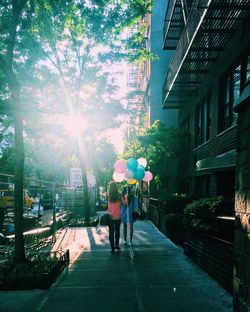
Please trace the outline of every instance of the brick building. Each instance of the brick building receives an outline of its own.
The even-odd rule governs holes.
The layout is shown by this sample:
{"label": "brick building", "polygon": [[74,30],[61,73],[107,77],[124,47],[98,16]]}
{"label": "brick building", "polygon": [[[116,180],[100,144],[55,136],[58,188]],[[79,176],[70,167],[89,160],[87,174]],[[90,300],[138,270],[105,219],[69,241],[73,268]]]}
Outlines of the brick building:
{"label": "brick building", "polygon": [[235,197],[235,209],[236,213],[235,232],[234,291],[235,311],[248,311],[250,307],[250,260],[249,256],[250,245],[248,236],[250,231],[250,212],[249,208],[250,180],[250,167],[249,162],[250,156],[249,131],[250,121],[249,100],[250,76],[250,5],[248,1],[240,0],[227,1],[221,0],[170,0],[166,11],[163,34],[164,39],[163,46],[165,50],[173,51],[173,56],[166,70],[165,80],[162,87],[163,103],[163,108],[168,110],[173,109],[178,110],[178,121],[177,126],[186,130],[189,134],[189,138],[186,143],[186,152],[178,161],[176,178],[175,183],[177,192],[184,192],[201,196],[210,196],[223,195]]}

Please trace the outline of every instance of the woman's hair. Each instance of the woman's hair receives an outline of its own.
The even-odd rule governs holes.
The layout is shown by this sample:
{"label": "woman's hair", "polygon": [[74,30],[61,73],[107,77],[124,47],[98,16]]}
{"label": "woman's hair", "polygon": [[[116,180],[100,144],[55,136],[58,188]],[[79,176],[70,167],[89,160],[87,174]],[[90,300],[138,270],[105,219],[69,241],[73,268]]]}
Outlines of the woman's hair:
{"label": "woman's hair", "polygon": [[120,199],[120,194],[118,190],[117,184],[116,183],[112,181],[109,186],[109,198],[110,202],[114,202],[115,203],[119,201]]}
{"label": "woman's hair", "polygon": [[132,188],[129,186],[126,187],[125,186],[122,192],[122,195],[124,199],[126,194],[128,195],[127,199],[128,197],[128,205],[131,205],[129,204],[134,202],[134,196]]}

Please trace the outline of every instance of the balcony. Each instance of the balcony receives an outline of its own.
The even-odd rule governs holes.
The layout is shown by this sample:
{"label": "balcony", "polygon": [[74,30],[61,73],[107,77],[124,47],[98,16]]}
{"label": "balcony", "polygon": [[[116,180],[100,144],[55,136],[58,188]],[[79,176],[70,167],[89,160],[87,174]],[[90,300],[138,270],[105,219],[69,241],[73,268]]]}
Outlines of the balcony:
{"label": "balcony", "polygon": [[171,1],[171,0],[168,3],[168,7],[166,13],[164,24],[163,35],[164,45],[164,49],[171,50],[175,50],[180,39],[183,30],[186,23],[186,16],[190,10],[192,6],[193,0],[190,0],[186,1],[186,6],[184,6],[184,4],[183,0],[175,0]]}
{"label": "balcony", "polygon": [[180,108],[186,101],[187,95],[195,95],[203,78],[208,72],[219,56],[233,35],[242,27],[242,33],[248,33],[243,28],[248,26],[246,21],[250,11],[250,3],[246,0],[193,0],[191,8],[183,9],[180,0],[170,0],[166,15],[166,19],[164,27],[164,49],[175,49],[174,55],[168,69],[162,90],[163,100],[163,108]]}

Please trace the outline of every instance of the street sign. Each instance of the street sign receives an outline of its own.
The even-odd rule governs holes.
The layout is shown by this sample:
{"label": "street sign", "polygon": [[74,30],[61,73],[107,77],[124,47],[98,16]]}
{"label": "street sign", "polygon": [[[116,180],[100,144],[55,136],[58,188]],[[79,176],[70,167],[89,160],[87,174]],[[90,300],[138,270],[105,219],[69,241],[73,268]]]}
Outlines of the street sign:
{"label": "street sign", "polygon": [[[82,181],[82,175],[81,168],[70,168],[70,187],[73,188],[81,188],[83,184]],[[94,175],[88,174],[87,173],[87,177],[88,187],[95,187],[96,185],[96,179]]]}

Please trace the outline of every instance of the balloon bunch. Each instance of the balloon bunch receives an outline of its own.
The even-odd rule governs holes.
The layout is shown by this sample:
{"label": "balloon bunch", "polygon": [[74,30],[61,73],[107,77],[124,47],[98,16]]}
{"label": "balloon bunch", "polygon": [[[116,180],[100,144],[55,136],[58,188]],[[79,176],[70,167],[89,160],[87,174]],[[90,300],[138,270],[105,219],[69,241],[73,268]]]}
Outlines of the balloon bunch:
{"label": "balloon bunch", "polygon": [[116,182],[121,182],[125,180],[126,180],[128,184],[134,184],[138,181],[141,180],[145,182],[150,182],[153,178],[153,174],[149,171],[145,171],[145,168],[147,164],[147,162],[145,158],[141,158],[137,159],[133,158],[130,158],[126,161],[122,159],[116,161],[114,165],[115,172],[113,174],[113,180]]}

